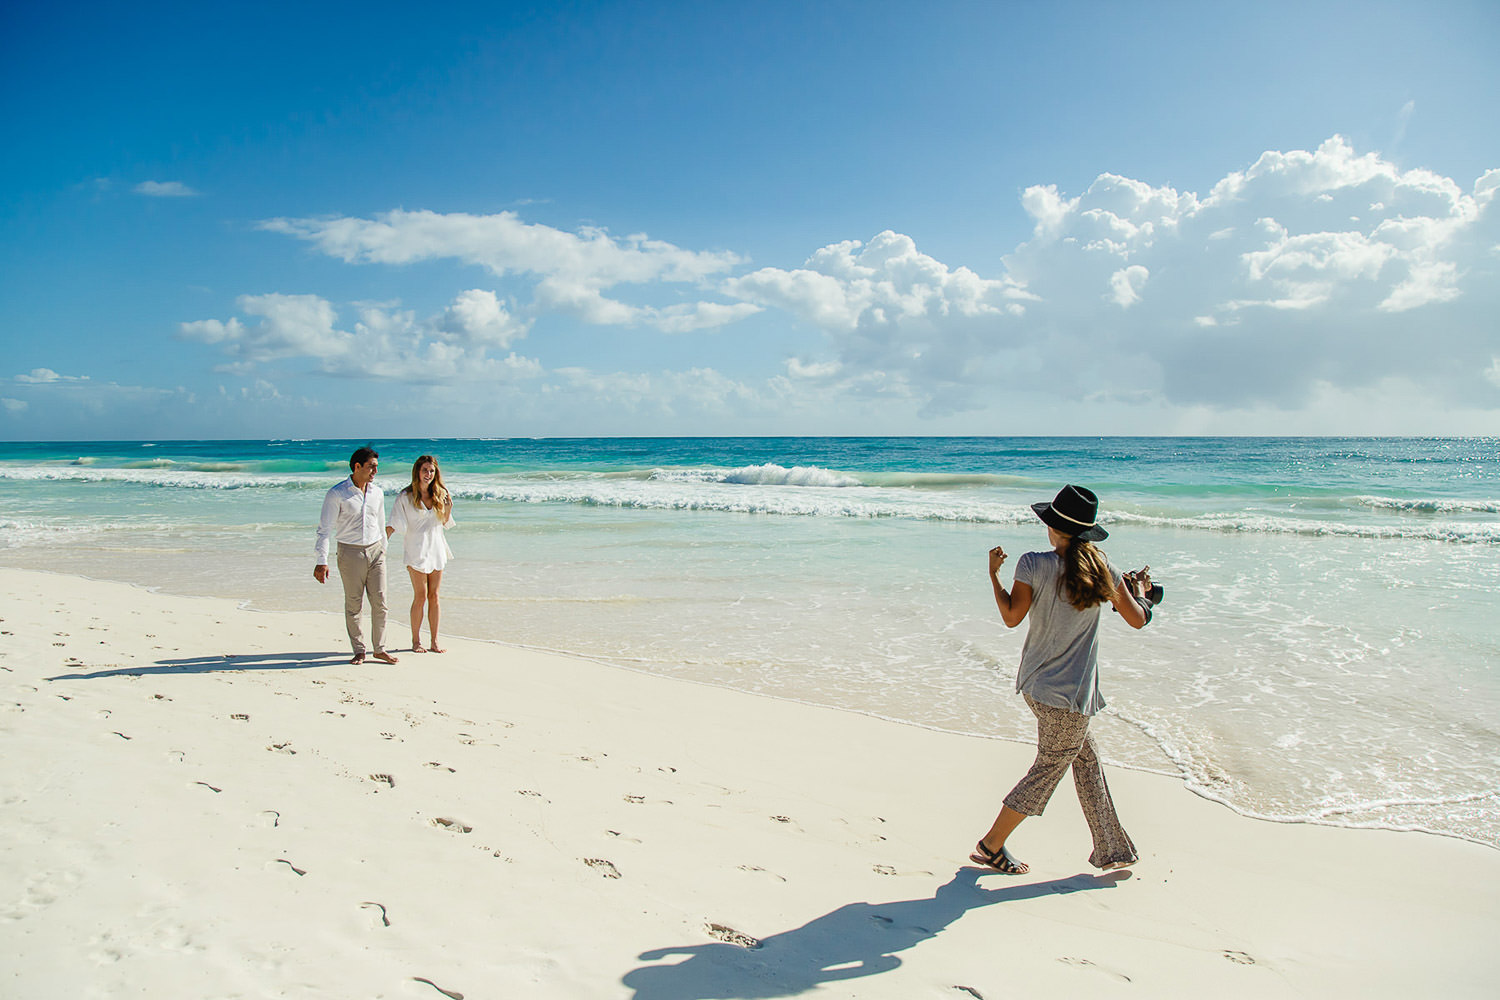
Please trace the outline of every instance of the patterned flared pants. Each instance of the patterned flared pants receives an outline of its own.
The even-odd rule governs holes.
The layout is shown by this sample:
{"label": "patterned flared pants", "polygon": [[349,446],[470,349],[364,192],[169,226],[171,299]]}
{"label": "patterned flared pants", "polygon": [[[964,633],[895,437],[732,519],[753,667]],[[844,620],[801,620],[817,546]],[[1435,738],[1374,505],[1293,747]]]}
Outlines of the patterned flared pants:
{"label": "patterned flared pants", "polygon": [[1135,847],[1119,822],[1092,739],[1088,732],[1090,717],[1078,713],[1042,704],[1026,695],[1026,702],[1036,716],[1038,728],[1038,753],[1030,770],[1005,798],[1004,805],[1017,812],[1030,816],[1040,816],[1064,774],[1071,766],[1077,795],[1092,835],[1093,849],[1089,863],[1101,869],[1113,863],[1136,861]]}

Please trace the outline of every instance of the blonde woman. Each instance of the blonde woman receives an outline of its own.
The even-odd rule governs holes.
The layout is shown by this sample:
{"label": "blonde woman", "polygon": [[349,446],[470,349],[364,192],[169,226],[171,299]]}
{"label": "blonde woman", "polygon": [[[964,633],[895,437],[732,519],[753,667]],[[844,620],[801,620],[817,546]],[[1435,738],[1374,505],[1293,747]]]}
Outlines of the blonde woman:
{"label": "blonde woman", "polygon": [[[402,531],[404,561],[414,589],[414,597],[410,610],[413,653],[445,652],[438,642],[440,608],[439,591],[443,571],[452,554],[446,541],[445,528],[452,526],[452,499],[444,484],[436,459],[430,455],[422,455],[413,464],[411,483],[401,491],[394,504],[386,536]],[[430,646],[422,646],[421,635],[424,607],[429,625]]]}
{"label": "blonde woman", "polygon": [[1106,705],[1098,687],[1098,627],[1101,608],[1108,602],[1134,630],[1143,628],[1151,616],[1149,567],[1122,575],[1093,543],[1108,536],[1097,523],[1098,497],[1085,488],[1068,485],[1050,502],[1031,505],[1047,528],[1051,550],[1025,553],[1018,562],[1011,591],[1007,592],[997,575],[1007,556],[999,545],[989,551],[989,573],[996,603],[1006,627],[1014,628],[1031,616],[1015,687],[1038,720],[1037,755],[1029,771],[1005,798],[1002,810],[969,859],[1004,874],[1024,874],[1030,869],[1007,849],[1008,836],[1028,816],[1039,816],[1065,773],[1071,768],[1078,797],[1093,838],[1092,865],[1105,870],[1129,866],[1137,861],[1136,849],[1117,817],[1089,729],[1090,718]]}

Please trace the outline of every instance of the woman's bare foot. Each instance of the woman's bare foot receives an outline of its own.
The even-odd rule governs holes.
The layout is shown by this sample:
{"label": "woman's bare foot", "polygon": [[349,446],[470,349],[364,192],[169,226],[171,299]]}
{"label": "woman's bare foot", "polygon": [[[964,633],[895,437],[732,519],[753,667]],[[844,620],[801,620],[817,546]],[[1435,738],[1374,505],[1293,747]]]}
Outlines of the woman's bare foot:
{"label": "woman's bare foot", "polygon": [[444,647],[440,647],[435,640],[430,648],[432,653],[445,653],[446,649]]}
{"label": "woman's bare foot", "polygon": [[414,653],[426,653],[428,650],[418,641],[414,641],[411,650]]}
{"label": "woman's bare foot", "polygon": [[381,649],[373,654],[375,658],[389,664],[394,664],[398,662],[398,658],[389,652]]}
{"label": "woman's bare foot", "polygon": [[351,664],[360,664],[364,662],[365,658],[365,653],[355,653],[349,662]]}

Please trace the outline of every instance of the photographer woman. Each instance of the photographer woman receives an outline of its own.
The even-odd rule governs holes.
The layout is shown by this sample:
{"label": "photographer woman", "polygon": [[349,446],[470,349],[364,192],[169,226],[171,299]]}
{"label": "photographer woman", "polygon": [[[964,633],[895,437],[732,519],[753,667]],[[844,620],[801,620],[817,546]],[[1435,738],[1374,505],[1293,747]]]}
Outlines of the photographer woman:
{"label": "photographer woman", "polygon": [[1097,523],[1098,498],[1088,489],[1067,485],[1052,502],[1031,505],[1047,528],[1052,551],[1028,552],[1018,560],[1012,590],[1007,592],[996,574],[1008,557],[999,545],[989,551],[989,571],[996,604],[1007,627],[1013,628],[1031,615],[1016,684],[1038,721],[1037,756],[1029,771],[1004,800],[1003,808],[987,834],[980,840],[969,860],[1006,874],[1023,874],[1030,869],[1007,851],[1007,838],[1025,817],[1039,815],[1070,765],[1078,797],[1094,841],[1089,863],[1104,870],[1127,867],[1138,860],[1135,847],[1119,823],[1088,728],[1091,717],[1105,706],[1097,681],[1098,626],[1102,604],[1109,601],[1131,627],[1139,630],[1150,620],[1152,603],[1145,595],[1151,588],[1149,566],[1135,573],[1120,574],[1093,543],[1108,536]]}

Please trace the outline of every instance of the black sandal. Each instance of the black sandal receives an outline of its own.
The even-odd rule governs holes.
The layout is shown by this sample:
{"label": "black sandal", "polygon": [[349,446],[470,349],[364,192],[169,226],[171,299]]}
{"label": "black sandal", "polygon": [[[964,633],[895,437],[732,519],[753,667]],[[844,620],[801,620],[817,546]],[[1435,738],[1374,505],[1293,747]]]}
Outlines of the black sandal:
{"label": "black sandal", "polygon": [[975,852],[970,855],[970,860],[978,864],[1004,874],[1013,875],[1026,874],[1029,870],[1029,866],[1010,855],[1007,848],[1003,845],[998,851],[992,851],[986,848],[982,839],[976,846]]}

